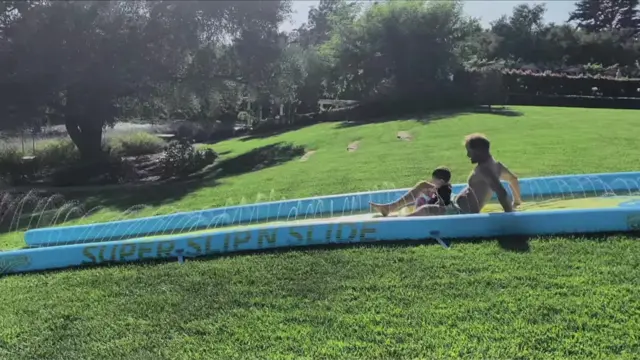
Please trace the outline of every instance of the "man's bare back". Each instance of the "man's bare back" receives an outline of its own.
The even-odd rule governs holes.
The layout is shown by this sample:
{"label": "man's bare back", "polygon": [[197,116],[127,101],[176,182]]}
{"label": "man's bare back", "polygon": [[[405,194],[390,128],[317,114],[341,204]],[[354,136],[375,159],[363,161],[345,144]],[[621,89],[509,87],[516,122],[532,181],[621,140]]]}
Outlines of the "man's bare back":
{"label": "man's bare back", "polygon": [[[510,172],[503,164],[491,157],[483,162],[478,164],[469,177],[467,183],[468,184],[454,200],[462,212],[467,213],[479,213],[486,204],[492,198],[493,188],[497,187],[495,182],[501,180],[505,180],[509,181],[513,190],[514,198],[513,207],[517,206],[521,203],[520,196],[520,191],[517,177]],[[505,211],[512,211],[510,210],[505,208]]]}
{"label": "man's bare back", "polygon": [[[478,164],[468,179],[468,186],[455,200],[462,213],[479,213],[491,197],[491,192],[495,193],[505,212],[512,212],[514,207],[521,203],[520,189],[517,177],[506,168],[503,164],[495,161],[490,152],[490,142],[483,134],[470,134],[465,139],[465,147],[467,151],[467,156],[473,164]],[[502,179],[508,180],[513,190],[514,198],[513,204],[509,200],[507,190],[502,186],[500,180]]]}

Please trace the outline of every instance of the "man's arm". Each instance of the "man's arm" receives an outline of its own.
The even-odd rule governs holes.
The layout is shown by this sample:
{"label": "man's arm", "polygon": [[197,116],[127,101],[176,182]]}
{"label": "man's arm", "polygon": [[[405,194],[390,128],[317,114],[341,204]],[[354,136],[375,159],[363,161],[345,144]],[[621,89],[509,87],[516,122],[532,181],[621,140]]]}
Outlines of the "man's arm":
{"label": "man's arm", "polygon": [[519,206],[522,202],[521,195],[521,191],[519,183],[518,177],[514,174],[503,164],[499,162],[501,169],[501,174],[500,179],[508,181],[513,193],[514,199],[514,206]]}
{"label": "man's arm", "polygon": [[513,208],[511,203],[509,199],[508,193],[501,183],[498,177],[491,169],[484,167],[480,167],[481,172],[486,179],[491,188],[496,194],[500,203],[503,208],[505,212],[512,212]]}

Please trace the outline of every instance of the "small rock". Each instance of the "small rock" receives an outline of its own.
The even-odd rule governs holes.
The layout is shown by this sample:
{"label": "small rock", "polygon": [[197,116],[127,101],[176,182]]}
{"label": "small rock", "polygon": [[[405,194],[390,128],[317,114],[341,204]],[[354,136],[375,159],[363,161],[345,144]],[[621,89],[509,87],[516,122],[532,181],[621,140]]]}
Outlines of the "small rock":
{"label": "small rock", "polygon": [[411,141],[412,140],[412,136],[409,132],[403,131],[401,131],[397,133],[397,138],[401,140],[407,141]]}

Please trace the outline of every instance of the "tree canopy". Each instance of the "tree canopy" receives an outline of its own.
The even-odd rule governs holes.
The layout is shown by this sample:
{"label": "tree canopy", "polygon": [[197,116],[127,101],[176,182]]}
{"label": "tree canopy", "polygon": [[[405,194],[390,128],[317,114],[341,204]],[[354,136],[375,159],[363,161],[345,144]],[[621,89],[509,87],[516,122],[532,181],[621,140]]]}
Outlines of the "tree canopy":
{"label": "tree canopy", "polygon": [[614,66],[624,75],[638,76],[640,54],[638,0],[579,1],[565,24],[544,23],[545,5],[519,5],[486,28],[462,12],[462,1],[384,1],[365,4],[343,0],[323,0],[309,11],[307,22],[290,33],[281,32],[281,24],[291,16],[291,1],[65,1],[0,1],[0,78],[3,95],[0,99],[0,130],[38,127],[47,124],[64,124],[70,137],[86,160],[100,155],[103,128],[123,119],[138,118],[149,120],[234,121],[239,112],[250,108],[249,102],[262,109],[286,105],[289,113],[316,111],[319,98],[336,98],[374,102],[381,99],[411,99],[432,104],[443,103],[456,86],[454,74],[467,67],[497,62],[512,68],[532,65],[546,71],[578,66],[585,71],[598,72]]}

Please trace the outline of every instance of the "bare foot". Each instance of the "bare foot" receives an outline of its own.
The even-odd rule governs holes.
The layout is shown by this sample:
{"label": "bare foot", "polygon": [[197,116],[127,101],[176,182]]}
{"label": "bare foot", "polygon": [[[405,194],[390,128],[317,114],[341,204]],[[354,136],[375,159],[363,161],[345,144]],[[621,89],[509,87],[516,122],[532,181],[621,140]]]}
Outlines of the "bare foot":
{"label": "bare foot", "polygon": [[377,204],[370,202],[370,206],[376,211],[380,212],[382,215],[386,217],[389,213],[389,208],[387,205]]}

